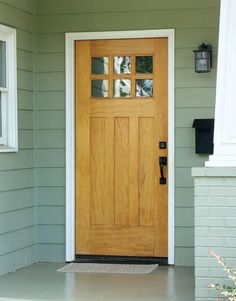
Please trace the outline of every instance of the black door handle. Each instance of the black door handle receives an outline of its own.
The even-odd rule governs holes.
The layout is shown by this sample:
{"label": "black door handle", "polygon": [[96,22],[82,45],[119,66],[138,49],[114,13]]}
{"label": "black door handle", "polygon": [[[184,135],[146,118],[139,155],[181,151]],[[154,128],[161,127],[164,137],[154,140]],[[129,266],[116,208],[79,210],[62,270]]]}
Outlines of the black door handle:
{"label": "black door handle", "polygon": [[159,157],[160,174],[160,185],[165,185],[166,183],[166,177],[164,177],[164,166],[168,165],[167,164],[167,157]]}

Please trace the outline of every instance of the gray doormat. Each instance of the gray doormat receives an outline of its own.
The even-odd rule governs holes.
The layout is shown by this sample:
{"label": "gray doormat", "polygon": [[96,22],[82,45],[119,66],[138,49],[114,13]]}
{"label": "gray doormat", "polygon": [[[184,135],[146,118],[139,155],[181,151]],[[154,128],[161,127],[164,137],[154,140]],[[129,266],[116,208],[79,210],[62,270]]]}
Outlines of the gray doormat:
{"label": "gray doormat", "polygon": [[138,265],[116,264],[108,264],[88,263],[71,263],[59,269],[58,272],[81,273],[115,273],[136,274],[148,274],[155,270],[158,266],[158,264],[150,265]]}

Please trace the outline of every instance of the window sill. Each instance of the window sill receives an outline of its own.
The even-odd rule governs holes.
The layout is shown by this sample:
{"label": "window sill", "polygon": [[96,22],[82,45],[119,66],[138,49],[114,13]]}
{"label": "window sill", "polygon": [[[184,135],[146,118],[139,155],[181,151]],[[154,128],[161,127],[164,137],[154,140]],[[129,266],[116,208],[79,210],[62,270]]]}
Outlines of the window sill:
{"label": "window sill", "polygon": [[18,149],[16,148],[8,147],[3,145],[1,146],[0,147],[0,153],[7,153],[18,152]]}

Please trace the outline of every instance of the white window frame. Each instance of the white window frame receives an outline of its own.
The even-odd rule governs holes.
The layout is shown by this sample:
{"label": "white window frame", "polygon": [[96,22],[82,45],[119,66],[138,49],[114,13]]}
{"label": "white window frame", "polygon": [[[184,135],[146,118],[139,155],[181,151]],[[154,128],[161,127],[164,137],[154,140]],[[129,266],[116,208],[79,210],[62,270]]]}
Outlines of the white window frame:
{"label": "white window frame", "polygon": [[18,131],[17,108],[17,70],[16,47],[16,30],[10,27],[0,24],[0,40],[6,42],[6,88],[0,87],[2,111],[2,137],[0,137],[0,152],[14,152],[18,151]]}

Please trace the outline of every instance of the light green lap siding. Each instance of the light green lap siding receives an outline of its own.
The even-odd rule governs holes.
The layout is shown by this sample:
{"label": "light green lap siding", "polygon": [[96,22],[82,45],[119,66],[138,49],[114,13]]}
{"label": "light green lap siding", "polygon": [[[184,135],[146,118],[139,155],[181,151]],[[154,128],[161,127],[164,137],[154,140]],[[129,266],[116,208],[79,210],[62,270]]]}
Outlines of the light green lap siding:
{"label": "light green lap siding", "polygon": [[37,261],[36,228],[35,187],[35,171],[34,132],[35,128],[34,123],[34,55],[34,0],[0,0],[0,23],[17,28],[17,58],[18,100],[19,150],[17,153],[0,153],[0,275],[16,270]]}
{"label": "light green lap siding", "polygon": [[171,10],[193,8],[199,9],[200,8],[213,8],[218,7],[218,1],[214,0],[200,0],[196,2],[187,0],[180,0],[176,1],[170,0],[149,0],[145,1],[145,6],[142,0],[130,1],[122,0],[118,2],[114,2],[105,0],[100,0],[99,3],[95,0],[86,1],[80,0],[75,1],[70,1],[70,5],[69,5],[63,1],[47,0],[40,0],[40,4],[38,7],[37,13],[42,15],[47,14],[67,14],[76,13],[74,14],[93,12],[93,13],[104,12],[108,13],[114,11],[122,12],[123,11],[133,11],[134,9],[138,11],[150,10],[154,9],[159,10]]}
{"label": "light green lap siding", "polygon": [[[65,164],[65,56],[65,32],[125,30],[175,28],[175,77],[175,148],[176,160],[175,179],[176,230],[175,237],[176,265],[194,265],[193,188],[193,181],[191,177],[191,166],[203,166],[207,156],[200,156],[195,154],[194,132],[192,125],[194,118],[212,118],[214,114],[217,44],[218,34],[219,0],[177,0],[149,0],[145,1],[137,0],[126,1],[90,0],[86,1],[40,0],[37,4],[37,26],[38,34],[37,41],[38,45],[37,64],[37,141],[37,195],[40,208],[38,219],[43,223],[39,225],[39,253],[42,260],[54,260],[63,258],[64,254],[63,241],[59,233],[63,228],[63,224],[53,224],[54,219],[45,221],[43,216],[50,207],[50,212],[61,215],[61,205],[65,205],[65,172],[63,168]],[[213,71],[208,74],[196,74],[194,70],[193,49],[203,42],[210,43],[214,46]],[[52,158],[54,151],[57,158]],[[47,228],[49,232],[46,236]]]}

